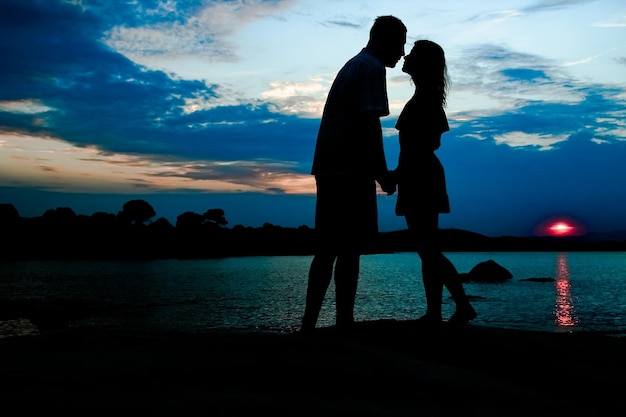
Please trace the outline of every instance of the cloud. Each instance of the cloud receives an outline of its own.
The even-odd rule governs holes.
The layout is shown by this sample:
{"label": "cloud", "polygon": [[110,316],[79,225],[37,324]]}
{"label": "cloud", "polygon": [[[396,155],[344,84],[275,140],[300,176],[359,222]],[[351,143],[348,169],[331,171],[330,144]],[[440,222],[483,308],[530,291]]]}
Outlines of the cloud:
{"label": "cloud", "polygon": [[512,9],[505,9],[494,12],[483,13],[472,16],[467,20],[471,22],[478,21],[478,22],[485,21],[499,24],[520,16],[524,14],[518,10]]}
{"label": "cloud", "polygon": [[[158,161],[160,155],[211,161],[259,158],[296,161],[295,171],[307,172],[318,122],[299,121],[289,114],[289,96],[277,104],[258,101],[254,103],[242,103],[230,96],[228,89],[196,80],[182,80],[137,64],[104,46],[99,40],[99,33],[93,30],[94,16],[75,7],[56,5],[54,11],[60,19],[71,24],[47,24],[45,34],[40,34],[43,15],[52,10],[30,9],[20,3],[11,8],[13,25],[2,27],[3,49],[12,51],[6,39],[15,38],[13,30],[24,33],[28,44],[42,42],[40,47],[21,48],[9,65],[0,68],[0,125],[5,129],[28,135],[60,138],[77,146],[92,146],[102,152],[124,153]],[[271,5],[257,5],[240,12],[249,17]],[[59,64],[59,50],[64,58],[63,66]],[[55,49],[49,46],[50,39],[54,39]],[[292,105],[293,113],[301,112]],[[125,16],[129,11],[120,10]],[[24,21],[29,24],[15,24]]]}
{"label": "cloud", "polygon": [[8,113],[23,114],[35,114],[44,113],[55,109],[49,107],[44,104],[38,99],[22,99],[20,100],[9,100],[0,102],[0,110]]}
{"label": "cloud", "polygon": [[565,67],[573,66],[578,65],[587,64],[595,60],[600,56],[598,55],[593,55],[595,56],[586,57],[576,61],[572,61],[562,64],[564,68]]}
{"label": "cloud", "polygon": [[[314,181],[308,172],[296,173],[297,162],[262,160],[221,161],[208,159],[195,160],[164,155],[158,156],[144,156],[125,153],[103,152],[94,147],[74,147],[63,141],[47,137],[31,137],[13,134],[0,134],[1,185],[35,185],[40,188],[66,192],[119,192],[124,193],[137,192],[139,188],[144,188],[144,192],[154,192],[160,190],[199,191],[203,192],[248,191],[262,192],[271,189],[273,193],[279,191],[292,194],[314,193]],[[43,170],[47,175],[40,175]]]}
{"label": "cloud", "polygon": [[594,26],[602,28],[622,28],[626,27],[626,15],[620,15],[622,16],[617,16],[610,20],[595,23]]}
{"label": "cloud", "polygon": [[625,90],[619,86],[590,84],[574,79],[566,74],[561,67],[554,65],[551,61],[536,55],[516,52],[499,45],[484,44],[466,48],[459,60],[449,64],[456,69],[452,72],[461,76],[452,80],[451,108],[457,100],[462,100],[466,97],[476,103],[473,111],[452,111],[450,115],[455,121],[457,128],[462,130],[465,138],[476,137],[517,148],[527,147],[545,151],[552,149],[572,135],[581,132],[589,132],[590,136],[608,143],[614,143],[622,138],[622,130],[615,127],[621,124],[626,110]]}
{"label": "cloud", "polygon": [[546,150],[553,149],[553,144],[561,142],[567,139],[566,135],[553,136],[551,135],[529,134],[522,132],[508,132],[504,134],[494,136],[495,142],[505,144],[512,147],[523,147],[530,146],[538,148],[540,150]]}
{"label": "cloud", "polygon": [[329,20],[322,23],[326,26],[332,26],[343,27],[351,29],[361,29],[364,25],[345,20]]}
{"label": "cloud", "polygon": [[528,13],[548,11],[554,11],[563,9],[571,7],[594,2],[596,0],[541,0],[536,2],[532,5],[522,9],[523,11]]}
{"label": "cloud", "polygon": [[502,46],[490,44],[483,44],[466,48],[463,52],[461,58],[450,63],[453,74],[457,74],[452,80],[452,92],[473,95],[478,93],[491,101],[492,107],[513,109],[528,101],[566,102],[573,103],[583,101],[583,96],[573,85],[574,81],[564,73],[561,69],[548,59],[532,54],[516,52]]}
{"label": "cloud", "polygon": [[155,9],[150,9],[148,14],[156,14],[161,18],[155,22],[139,20],[139,14],[145,11],[140,8],[135,9],[138,15],[134,20],[135,25],[129,25],[125,22],[112,28],[104,34],[104,42],[118,52],[139,63],[153,62],[151,58],[167,55],[171,57],[192,56],[199,56],[215,62],[233,62],[237,60],[236,45],[232,40],[235,34],[245,26],[258,19],[271,16],[290,6],[291,1],[229,1],[227,2],[203,2],[190,7],[183,2],[168,2],[165,8],[161,2]]}
{"label": "cloud", "polygon": [[277,107],[276,111],[283,114],[294,115],[307,118],[320,118],[322,114],[325,103],[325,99],[329,88],[330,82],[323,82],[318,78],[308,82],[300,82],[276,81],[270,83],[269,88],[261,94],[261,98],[266,100],[276,105]]}

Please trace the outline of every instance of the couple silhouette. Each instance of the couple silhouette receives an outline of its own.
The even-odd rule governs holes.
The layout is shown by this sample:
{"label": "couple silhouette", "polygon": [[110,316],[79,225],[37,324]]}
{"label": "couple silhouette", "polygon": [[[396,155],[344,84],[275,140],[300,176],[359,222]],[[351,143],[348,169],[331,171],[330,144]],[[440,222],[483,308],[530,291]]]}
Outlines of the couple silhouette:
{"label": "couple silhouette", "polygon": [[[316,249],[309,271],[305,309],[301,326],[301,332],[309,332],[315,329],[326,292],[334,276],[336,304],[336,328],[349,329],[354,323],[354,308],[359,276],[360,256],[378,232],[377,183],[388,196],[397,193],[396,215],[404,217],[420,258],[427,309],[419,321],[431,325],[442,325],[442,298],[445,285],[456,305],[455,313],[447,320],[448,324],[463,325],[477,316],[469,301],[456,268],[443,253],[438,242],[439,214],[450,212],[444,169],[435,152],[440,146],[441,135],[449,129],[445,111],[447,88],[447,72],[444,50],[437,44],[428,40],[416,40],[409,54],[404,56],[407,28],[401,20],[393,16],[378,16],[371,28],[367,45],[340,69],[329,91],[319,128],[311,172],[316,181],[316,200],[315,221]],[[386,81],[386,67],[393,68],[404,55],[402,70],[410,76],[416,90],[403,109],[396,123],[400,147],[399,161],[395,170],[388,170],[383,144],[380,118],[389,115]]]}

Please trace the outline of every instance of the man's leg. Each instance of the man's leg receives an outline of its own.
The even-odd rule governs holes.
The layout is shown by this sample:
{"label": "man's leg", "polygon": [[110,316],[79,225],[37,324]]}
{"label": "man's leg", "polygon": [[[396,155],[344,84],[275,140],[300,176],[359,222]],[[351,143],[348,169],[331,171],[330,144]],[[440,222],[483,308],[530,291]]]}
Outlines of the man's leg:
{"label": "man's leg", "polygon": [[336,310],[336,323],[338,327],[350,327],[354,322],[354,311],[355,301],[358,283],[360,260],[359,254],[352,254],[350,255],[338,255],[335,270]]}
{"label": "man's leg", "polygon": [[315,255],[311,264],[309,271],[305,311],[303,316],[301,330],[304,331],[310,331],[314,329],[316,325],[321,308],[324,299],[329,285],[332,278],[335,255]]}

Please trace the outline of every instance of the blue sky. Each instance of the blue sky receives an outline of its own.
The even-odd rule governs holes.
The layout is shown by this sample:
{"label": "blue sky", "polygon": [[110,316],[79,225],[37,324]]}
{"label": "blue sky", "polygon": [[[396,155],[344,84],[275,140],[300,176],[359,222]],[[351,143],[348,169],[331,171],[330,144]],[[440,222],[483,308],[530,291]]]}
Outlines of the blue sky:
{"label": "blue sky", "polygon": [[[626,3],[620,0],[468,1],[332,1],[328,0],[222,1],[59,1],[1,0],[0,9],[0,125],[0,202],[13,203],[23,217],[41,216],[49,208],[70,207],[78,214],[90,215],[98,211],[117,213],[125,201],[140,198],[152,204],[158,215],[175,223],[176,216],[186,211],[202,213],[211,208],[223,208],[229,225],[260,226],[265,222],[287,227],[313,226],[315,186],[310,170],[317,129],[326,94],[338,69],[364,46],[374,17],[393,13],[408,25],[407,53],[415,39],[432,39],[446,49],[451,85],[447,109],[451,130],[443,136],[439,155],[446,169],[452,212],[441,217],[441,227],[454,227],[494,236],[532,234],[537,225],[554,216],[568,216],[593,233],[626,229]],[[391,115],[382,119],[389,168],[397,166],[398,146],[394,123],[414,88],[399,66],[387,71]],[[380,228],[384,231],[404,229],[404,221],[394,214],[395,196],[379,195]]]}

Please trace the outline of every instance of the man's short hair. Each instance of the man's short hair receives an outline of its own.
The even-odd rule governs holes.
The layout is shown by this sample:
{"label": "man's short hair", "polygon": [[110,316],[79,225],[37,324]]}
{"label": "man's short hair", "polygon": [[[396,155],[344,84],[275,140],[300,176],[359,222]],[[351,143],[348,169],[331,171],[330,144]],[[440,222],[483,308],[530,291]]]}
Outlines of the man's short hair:
{"label": "man's short hair", "polygon": [[391,15],[381,16],[376,18],[370,32],[370,43],[385,43],[390,40],[394,40],[401,36],[405,36],[407,32],[407,29],[403,22],[397,17]]}

